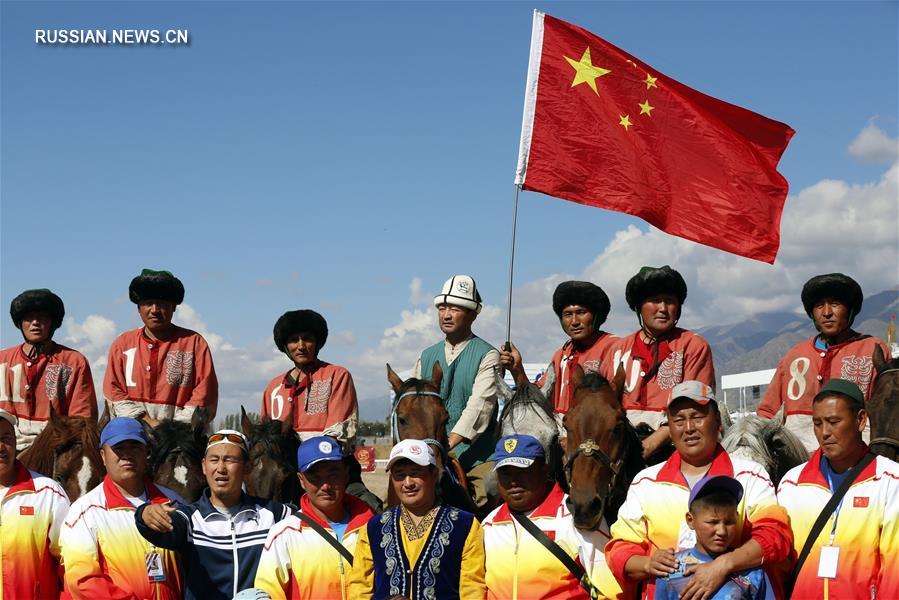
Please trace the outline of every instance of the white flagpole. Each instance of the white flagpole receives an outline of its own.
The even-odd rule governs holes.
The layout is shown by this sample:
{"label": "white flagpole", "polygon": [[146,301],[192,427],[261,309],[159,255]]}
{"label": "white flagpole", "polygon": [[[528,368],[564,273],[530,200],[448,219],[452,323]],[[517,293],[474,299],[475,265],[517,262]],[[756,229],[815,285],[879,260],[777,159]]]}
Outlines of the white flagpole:
{"label": "white flagpole", "polygon": [[515,189],[515,196],[513,212],[510,260],[509,273],[509,279],[506,328],[506,342],[504,348],[509,351],[511,342],[511,317],[513,289],[515,247],[516,243],[517,217],[520,190],[521,186],[516,184]]}

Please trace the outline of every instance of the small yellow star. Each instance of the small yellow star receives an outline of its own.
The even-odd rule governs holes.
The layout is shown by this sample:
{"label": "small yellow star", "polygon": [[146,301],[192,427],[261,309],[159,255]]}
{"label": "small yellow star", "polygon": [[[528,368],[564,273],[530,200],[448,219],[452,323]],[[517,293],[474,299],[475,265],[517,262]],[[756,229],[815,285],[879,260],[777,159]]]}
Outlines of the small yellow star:
{"label": "small yellow star", "polygon": [[656,83],[657,79],[657,77],[653,77],[648,74],[644,82],[646,84],[646,88],[648,89],[652,87],[658,87]]}
{"label": "small yellow star", "polygon": [[623,126],[627,132],[628,129],[632,124],[629,119],[629,115],[619,115],[620,119],[619,124]]}
{"label": "small yellow star", "polygon": [[651,112],[655,107],[651,106],[647,100],[642,103],[638,104],[641,109],[640,115],[645,114],[651,116]]}
{"label": "small yellow star", "polygon": [[570,87],[574,87],[584,82],[598,95],[595,79],[609,73],[611,71],[592,64],[589,46],[585,51],[579,62],[564,55],[565,60],[575,69],[576,73]]}

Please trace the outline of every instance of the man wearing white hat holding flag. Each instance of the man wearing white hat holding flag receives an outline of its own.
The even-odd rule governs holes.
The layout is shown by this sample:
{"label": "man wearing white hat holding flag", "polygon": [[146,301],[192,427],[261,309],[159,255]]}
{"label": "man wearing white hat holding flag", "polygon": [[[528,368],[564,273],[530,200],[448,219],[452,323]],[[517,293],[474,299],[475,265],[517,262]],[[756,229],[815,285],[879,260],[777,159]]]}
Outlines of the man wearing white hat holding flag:
{"label": "man wearing white hat holding flag", "polygon": [[493,451],[493,432],[496,425],[496,394],[495,369],[499,363],[499,351],[472,333],[472,325],[482,308],[482,301],[473,278],[467,275],[455,275],[445,282],[440,294],[434,298],[440,328],[446,339],[422,351],[413,376],[424,379],[430,379],[435,364],[439,363],[443,373],[441,392],[449,417],[447,423],[448,449],[454,452],[466,474],[478,508],[488,501],[483,480],[492,470],[492,464],[487,462]]}

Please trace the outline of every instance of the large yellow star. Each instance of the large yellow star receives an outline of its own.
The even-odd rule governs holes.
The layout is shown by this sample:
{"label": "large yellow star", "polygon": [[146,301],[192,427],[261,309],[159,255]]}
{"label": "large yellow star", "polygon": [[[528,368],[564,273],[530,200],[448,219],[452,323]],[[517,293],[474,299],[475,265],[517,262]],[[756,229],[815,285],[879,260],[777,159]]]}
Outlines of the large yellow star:
{"label": "large yellow star", "polygon": [[657,79],[657,77],[652,77],[648,73],[644,82],[646,85],[647,90],[652,87],[658,87],[656,83]]}
{"label": "large yellow star", "polygon": [[584,82],[599,96],[595,80],[611,71],[592,64],[589,46],[583,54],[579,62],[564,55],[567,62],[575,69],[576,73],[570,87],[574,87]]}
{"label": "large yellow star", "polygon": [[628,129],[632,124],[629,119],[629,115],[619,115],[620,119],[619,124],[623,126],[627,132]]}
{"label": "large yellow star", "polygon": [[651,106],[647,100],[643,103],[637,104],[641,107],[640,115],[645,114],[651,116],[651,112],[655,107]]}

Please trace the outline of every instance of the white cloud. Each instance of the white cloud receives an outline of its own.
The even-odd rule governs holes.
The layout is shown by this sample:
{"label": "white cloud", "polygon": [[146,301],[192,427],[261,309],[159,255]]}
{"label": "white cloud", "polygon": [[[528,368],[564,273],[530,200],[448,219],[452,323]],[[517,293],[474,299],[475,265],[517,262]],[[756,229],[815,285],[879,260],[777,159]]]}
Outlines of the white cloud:
{"label": "white cloud", "polygon": [[422,291],[422,280],[418,277],[414,277],[410,283],[409,289],[410,289],[409,303],[413,306],[425,306],[429,305],[435,295]]}
{"label": "white cloud", "polygon": [[116,335],[116,326],[112,320],[101,315],[91,314],[86,317],[83,322],[79,323],[74,319],[68,317],[65,321],[66,335],[64,342],[79,350],[87,358],[93,370],[104,369],[107,362],[107,352],[110,344]]}
{"label": "white cloud", "polygon": [[195,309],[188,304],[182,304],[177,307],[173,318],[173,322],[182,327],[193,330],[201,334],[206,340],[210,348],[213,353],[233,351],[237,349],[232,345],[224,340],[223,336],[210,332],[206,324]]}
{"label": "white cloud", "polygon": [[878,164],[893,164],[899,155],[899,140],[890,137],[872,122],[867,125],[849,145],[849,151],[852,156],[864,162]]}

